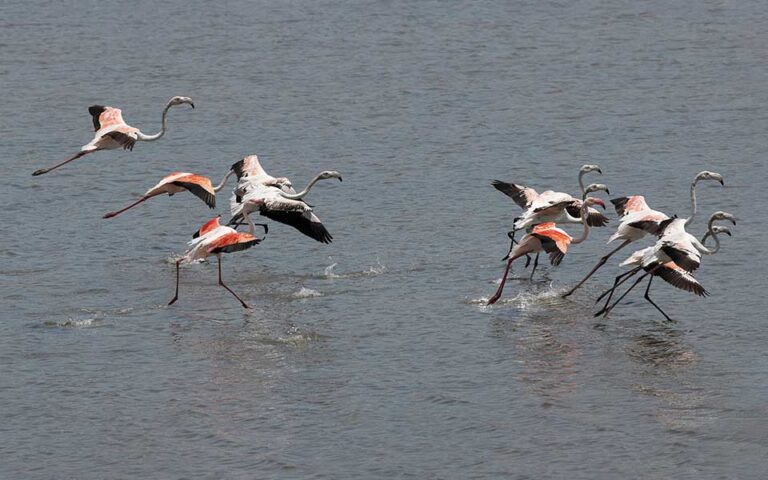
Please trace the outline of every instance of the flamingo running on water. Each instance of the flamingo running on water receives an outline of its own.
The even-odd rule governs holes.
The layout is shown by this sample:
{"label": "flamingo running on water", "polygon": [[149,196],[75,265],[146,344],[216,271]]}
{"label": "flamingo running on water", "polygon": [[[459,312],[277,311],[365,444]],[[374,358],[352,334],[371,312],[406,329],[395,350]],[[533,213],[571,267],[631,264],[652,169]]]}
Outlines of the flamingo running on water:
{"label": "flamingo running on water", "polygon": [[488,300],[487,305],[491,305],[497,302],[501,295],[512,263],[516,259],[527,254],[543,252],[549,253],[551,265],[559,265],[565,255],[570,244],[579,244],[587,239],[590,226],[586,220],[588,209],[594,205],[600,205],[605,208],[604,202],[598,198],[588,197],[582,202],[581,216],[584,229],[581,237],[574,239],[554,223],[544,223],[533,227],[532,231],[524,236],[516,246],[512,249],[507,258],[507,264],[499,286],[493,296]]}
{"label": "flamingo running on water", "polygon": [[226,175],[218,186],[214,187],[210,179],[207,177],[191,173],[181,172],[174,172],[165,177],[153,187],[151,188],[135,202],[119,210],[105,214],[103,218],[112,218],[129,209],[153,197],[165,194],[169,196],[185,191],[189,191],[202,200],[212,209],[216,206],[215,194],[222,189],[232,172]]}
{"label": "flamingo running on water", "polygon": [[122,148],[126,150],[132,150],[137,140],[148,142],[158,140],[166,133],[166,119],[168,111],[172,106],[188,104],[194,108],[191,98],[182,96],[174,96],[169,100],[162,113],[162,126],[160,131],[153,135],[144,134],[138,129],[127,124],[123,119],[120,108],[98,105],[91,106],[88,110],[92,117],[94,128],[96,132],[94,138],[87,144],[83,146],[77,154],[51,167],[36,170],[32,175],[38,176],[60,167],[74,160],[91,153],[102,150],[109,150]]}
{"label": "flamingo running on water", "polygon": [[[726,212],[719,211],[712,214],[708,222],[708,230],[704,240],[710,234],[717,244],[713,250],[708,249],[692,235],[685,231],[686,219],[670,218],[661,223],[662,235],[658,242],[653,246],[636,251],[626,260],[619,265],[623,266],[634,265],[634,269],[617,276],[612,287],[597,298],[596,303],[608,294],[605,306],[594,315],[607,315],[625,296],[647,276],[651,275],[644,297],[670,322],[670,317],[656,304],[649,297],[650,284],[654,276],[658,276],[677,288],[689,291],[700,296],[709,295],[691,273],[699,267],[702,254],[714,256],[720,249],[720,242],[716,234],[721,233],[732,234],[727,227],[715,226],[714,222],[720,220],[729,220],[735,225],[736,221],[734,216]],[[612,296],[617,288],[641,270],[646,271],[612,305],[608,306]]]}
{"label": "flamingo running on water", "polygon": [[273,177],[264,171],[255,155],[251,155],[233,165],[232,170],[237,173],[239,181],[230,202],[232,217],[228,225],[237,225],[242,220],[252,226],[249,214],[257,211],[262,215],[279,222],[292,226],[304,234],[322,243],[330,243],[333,238],[313,211],[312,207],[302,200],[319,180],[335,178],[342,182],[341,173],[334,171],[324,171],[315,176],[302,192],[296,193],[288,179],[284,177]]}
{"label": "flamingo running on water", "polygon": [[176,284],[175,295],[167,305],[171,305],[178,300],[180,273],[180,264],[206,259],[209,255],[216,255],[218,260],[218,283],[232,294],[241,303],[244,308],[251,308],[237,294],[223,283],[221,271],[221,254],[245,250],[259,243],[260,239],[255,237],[252,230],[248,233],[239,232],[227,226],[220,225],[219,218],[216,217],[204,224],[195,234],[188,244],[190,247],[186,253],[176,261]]}
{"label": "flamingo running on water", "polygon": [[[611,200],[620,219],[620,223],[615,233],[609,238],[608,243],[618,240],[624,240],[617,247],[600,258],[598,262],[582,280],[562,296],[564,298],[568,297],[584,284],[594,273],[604,265],[611,256],[631,243],[640,240],[649,234],[660,235],[660,224],[670,217],[664,213],[650,208],[646,202],[644,196],[636,195],[627,197],[622,197]],[[691,216],[685,221],[686,225],[691,223],[697,212],[697,204],[695,190],[697,183],[701,180],[714,180],[724,185],[723,175],[715,172],[702,171],[695,176],[690,186],[691,210]]]}

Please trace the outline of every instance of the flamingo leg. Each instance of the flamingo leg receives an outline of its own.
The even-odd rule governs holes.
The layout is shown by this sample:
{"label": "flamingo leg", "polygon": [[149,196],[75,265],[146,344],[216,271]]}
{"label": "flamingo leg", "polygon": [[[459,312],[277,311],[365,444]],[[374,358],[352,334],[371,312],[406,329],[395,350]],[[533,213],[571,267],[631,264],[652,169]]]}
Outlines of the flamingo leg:
{"label": "flamingo leg", "polygon": [[38,176],[49,172],[50,171],[60,167],[70,162],[90,153],[97,151],[98,149],[94,150],[81,151],[73,156],[51,167],[47,168],[38,169],[31,174],[34,176]]}
{"label": "flamingo leg", "polygon": [[176,261],[176,285],[175,294],[174,296],[168,304],[169,305],[171,305],[175,303],[178,299],[179,286],[180,276],[180,267],[181,259],[180,259]]}
{"label": "flamingo leg", "polygon": [[612,287],[601,294],[595,301],[596,304],[598,302],[608,294],[608,298],[605,303],[604,307],[608,305],[613,294],[618,286],[622,285],[626,281],[633,275],[639,271],[643,267],[636,267],[631,270],[627,272],[621,274],[616,277],[614,283]]}
{"label": "flamingo leg", "polygon": [[673,320],[649,297],[649,292],[651,285],[651,283],[654,277],[652,275],[648,283],[644,297],[647,301],[651,303],[665,318],[667,321],[672,322]]}
{"label": "flamingo leg", "polygon": [[609,307],[607,309],[605,308],[602,309],[593,316],[597,317],[602,313],[604,317],[608,315],[627,294],[635,287],[647,276],[651,273],[647,272],[636,279],[634,283]]}
{"label": "flamingo leg", "polygon": [[565,298],[569,296],[591,277],[601,266],[605,264],[610,257],[623,248],[631,242],[630,240],[626,240],[616,248],[601,258],[595,266],[579,283],[566,293],[562,295],[562,298]]}
{"label": "flamingo leg", "polygon": [[221,257],[222,256],[218,255],[218,277],[219,285],[223,287],[228,291],[236,298],[238,299],[244,308],[248,309],[250,306],[243,301],[237,294],[224,284],[222,279],[221,262]]}
{"label": "flamingo leg", "polygon": [[104,214],[102,218],[106,219],[114,217],[127,210],[136,206],[152,197],[148,196],[142,196],[139,200],[119,210],[111,212]]}
{"label": "flamingo leg", "polygon": [[531,281],[538,265],[538,263],[540,252],[537,252],[534,262],[533,269],[530,276],[530,279]]}
{"label": "flamingo leg", "polygon": [[509,271],[514,258],[510,258],[507,263],[507,265],[501,280],[501,282],[494,295],[488,300],[487,305],[491,305],[497,302],[501,295],[503,289],[506,282]]}

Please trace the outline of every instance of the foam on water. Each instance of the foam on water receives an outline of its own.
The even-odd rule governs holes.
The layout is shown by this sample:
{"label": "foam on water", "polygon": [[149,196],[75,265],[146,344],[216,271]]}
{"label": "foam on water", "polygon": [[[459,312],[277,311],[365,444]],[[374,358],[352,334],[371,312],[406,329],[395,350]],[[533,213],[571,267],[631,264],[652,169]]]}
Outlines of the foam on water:
{"label": "foam on water", "polygon": [[305,287],[301,287],[299,291],[294,293],[292,296],[295,298],[306,298],[319,297],[323,294],[316,290]]}

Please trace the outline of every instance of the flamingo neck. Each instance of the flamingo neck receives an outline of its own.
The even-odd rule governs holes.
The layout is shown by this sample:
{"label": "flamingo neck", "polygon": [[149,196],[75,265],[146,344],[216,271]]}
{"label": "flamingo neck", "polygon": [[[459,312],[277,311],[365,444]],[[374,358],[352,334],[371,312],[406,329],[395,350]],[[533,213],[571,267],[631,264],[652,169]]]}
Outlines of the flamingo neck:
{"label": "flamingo neck", "polygon": [[589,226],[587,220],[588,208],[588,204],[584,203],[581,208],[581,214],[580,218],[584,228],[580,237],[571,241],[571,244],[578,244],[584,242],[588,238],[589,232]]}
{"label": "flamingo neck", "polygon": [[711,218],[708,223],[708,233],[713,239],[715,243],[715,248],[711,250],[706,248],[701,252],[707,255],[711,255],[716,254],[719,250],[721,245],[717,233],[713,229],[713,224],[715,219]]}
{"label": "flamingo neck", "polygon": [[691,208],[692,212],[689,218],[686,219],[685,226],[691,224],[697,212],[697,203],[695,191],[696,185],[695,181],[691,184],[690,188]]}
{"label": "flamingo neck", "polygon": [[167,114],[169,110],[172,105],[169,102],[165,107],[162,113],[161,126],[161,130],[153,135],[146,135],[138,131],[138,140],[143,141],[149,142],[158,140],[165,134],[167,127]]}
{"label": "flamingo neck", "polygon": [[223,188],[226,183],[228,179],[234,172],[234,170],[230,170],[216,187],[214,187],[214,192],[218,192],[219,191]]}
{"label": "flamingo neck", "polygon": [[319,174],[313,178],[305,188],[305,189],[298,193],[294,194],[290,194],[281,192],[281,194],[284,198],[296,200],[299,200],[306,196],[314,185],[316,183],[321,179],[321,174]]}
{"label": "flamingo neck", "polygon": [[585,188],[583,181],[583,176],[587,173],[584,171],[580,171],[578,177],[578,182],[582,195],[582,199],[584,199],[586,195]]}

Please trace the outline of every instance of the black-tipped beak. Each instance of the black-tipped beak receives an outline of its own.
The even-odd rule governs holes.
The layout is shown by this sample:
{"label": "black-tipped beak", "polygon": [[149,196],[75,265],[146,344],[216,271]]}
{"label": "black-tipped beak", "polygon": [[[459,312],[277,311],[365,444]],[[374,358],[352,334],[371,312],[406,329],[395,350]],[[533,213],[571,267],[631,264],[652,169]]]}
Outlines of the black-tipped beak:
{"label": "black-tipped beak", "polygon": [[341,183],[343,180],[341,176],[338,177],[338,178]]}
{"label": "black-tipped beak", "polygon": [[734,219],[730,219],[735,227],[736,224],[736,220]]}
{"label": "black-tipped beak", "polygon": [[724,180],[722,179],[718,181],[721,183],[721,186],[724,186]]}
{"label": "black-tipped beak", "polygon": [[599,167],[596,171],[600,174],[602,175],[603,173],[601,169]]}
{"label": "black-tipped beak", "polygon": [[725,233],[729,236],[733,236],[732,235],[730,231],[726,231],[722,232]]}
{"label": "black-tipped beak", "polygon": [[610,191],[607,189],[605,190],[607,195],[610,195]]}
{"label": "black-tipped beak", "polygon": [[190,106],[194,109],[195,107],[194,103],[190,102]]}

